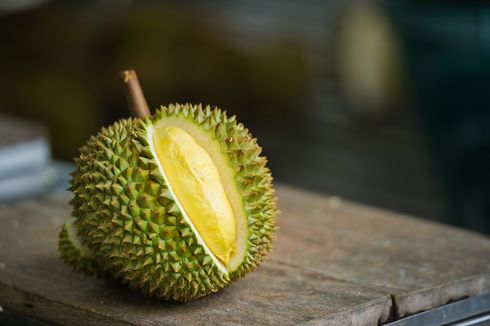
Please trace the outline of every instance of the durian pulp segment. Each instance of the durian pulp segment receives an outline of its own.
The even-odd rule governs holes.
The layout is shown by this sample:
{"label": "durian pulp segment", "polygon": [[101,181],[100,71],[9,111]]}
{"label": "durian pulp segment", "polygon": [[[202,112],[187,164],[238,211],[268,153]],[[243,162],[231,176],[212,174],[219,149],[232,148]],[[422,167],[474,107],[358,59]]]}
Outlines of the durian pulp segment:
{"label": "durian pulp segment", "polygon": [[168,183],[178,202],[182,206],[181,208],[190,220],[210,251],[223,265],[227,266],[230,260],[236,254],[236,231],[235,216],[222,184],[220,174],[210,155],[183,129],[173,126],[164,126],[155,129],[153,136],[154,147]]}

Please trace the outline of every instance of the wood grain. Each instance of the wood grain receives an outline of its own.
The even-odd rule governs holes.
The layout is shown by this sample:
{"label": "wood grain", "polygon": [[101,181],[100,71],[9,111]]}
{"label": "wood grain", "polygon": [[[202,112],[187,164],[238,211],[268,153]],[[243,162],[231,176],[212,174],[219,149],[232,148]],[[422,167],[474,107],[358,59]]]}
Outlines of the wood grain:
{"label": "wood grain", "polygon": [[271,259],[303,267],[333,278],[375,289],[394,296],[398,317],[429,309],[464,297],[490,292],[490,239],[485,236],[403,215],[383,210],[341,201],[287,187],[281,187],[279,192],[280,206],[283,213],[280,223],[281,229]]}
{"label": "wood grain", "polygon": [[277,189],[281,209],[280,228],[274,250],[269,259],[254,272],[219,292],[186,304],[168,303],[146,297],[111,281],[104,281],[77,274],[59,261],[56,242],[60,226],[69,216],[68,195],[59,194],[0,208],[0,304],[4,309],[55,324],[92,325],[98,324],[177,325],[227,324],[232,325],[258,324],[355,325],[376,325],[404,315],[431,308],[449,301],[489,291],[489,272],[490,240],[476,234],[318,195],[282,186]]}

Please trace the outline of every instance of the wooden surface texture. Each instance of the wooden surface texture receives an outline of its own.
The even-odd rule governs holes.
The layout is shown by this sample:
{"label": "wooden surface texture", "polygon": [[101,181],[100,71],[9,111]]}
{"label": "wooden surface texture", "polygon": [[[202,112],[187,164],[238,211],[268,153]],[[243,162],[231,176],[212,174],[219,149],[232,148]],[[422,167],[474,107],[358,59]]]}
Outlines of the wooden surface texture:
{"label": "wooden surface texture", "polygon": [[302,191],[294,188],[280,186],[277,193],[281,212],[275,248],[265,263],[254,272],[219,292],[186,304],[170,303],[148,298],[112,281],[103,281],[75,273],[58,259],[57,238],[60,226],[69,217],[68,194],[62,193],[0,207],[0,305],[3,309],[29,316],[50,323],[63,325],[120,324],[159,325],[246,324],[265,325],[320,324],[343,325],[375,325],[439,306],[448,302],[479,294],[490,292],[490,238],[474,233],[344,201],[339,199]]}

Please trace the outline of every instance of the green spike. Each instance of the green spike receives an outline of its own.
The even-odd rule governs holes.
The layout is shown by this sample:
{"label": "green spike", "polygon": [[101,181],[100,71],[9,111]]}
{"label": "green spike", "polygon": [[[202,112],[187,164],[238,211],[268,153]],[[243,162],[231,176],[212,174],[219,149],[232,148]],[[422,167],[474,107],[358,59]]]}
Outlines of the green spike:
{"label": "green spike", "polygon": [[148,231],[147,230],[148,222],[144,220],[139,219],[136,223],[137,224],[139,229],[144,232]]}

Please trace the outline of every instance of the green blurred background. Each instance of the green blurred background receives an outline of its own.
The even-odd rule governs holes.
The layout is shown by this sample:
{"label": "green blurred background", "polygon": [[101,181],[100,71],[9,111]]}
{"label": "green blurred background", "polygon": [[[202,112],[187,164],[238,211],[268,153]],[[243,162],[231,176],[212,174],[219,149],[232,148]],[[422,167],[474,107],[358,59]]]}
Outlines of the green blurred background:
{"label": "green blurred background", "polygon": [[490,122],[488,86],[490,81],[490,12],[488,6],[478,2],[366,1],[182,1],[23,1],[5,0],[0,5],[0,112],[44,123],[49,129],[54,155],[57,159],[71,160],[88,137],[102,127],[129,115],[118,76],[119,71],[130,67],[136,69],[151,108],[174,102],[193,102],[219,106],[245,123],[263,146],[276,181],[468,228],[490,234]]}

